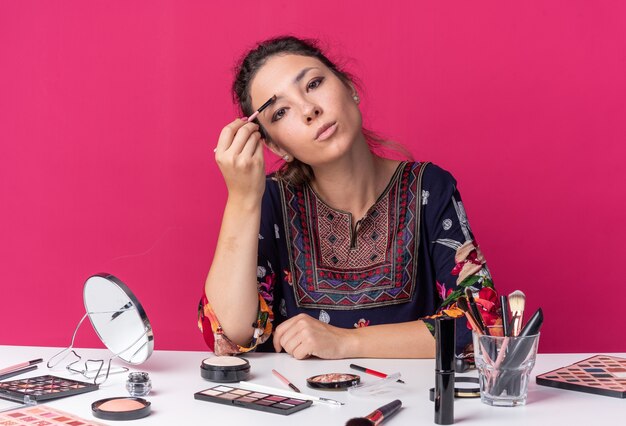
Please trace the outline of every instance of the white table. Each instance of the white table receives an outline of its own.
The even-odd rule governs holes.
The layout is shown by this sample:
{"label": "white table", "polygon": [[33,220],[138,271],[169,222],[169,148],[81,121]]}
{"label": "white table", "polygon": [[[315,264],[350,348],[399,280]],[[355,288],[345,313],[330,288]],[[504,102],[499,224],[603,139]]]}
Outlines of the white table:
{"label": "white table", "polygon": [[[152,402],[152,414],[147,418],[122,423],[161,425],[250,425],[344,425],[348,419],[366,415],[381,405],[397,398],[403,402],[403,408],[386,425],[432,425],[434,416],[433,403],[429,401],[429,390],[434,384],[434,360],[392,360],[370,359],[329,361],[325,360],[296,360],[285,354],[251,354],[245,357],[251,362],[251,382],[289,390],[270,373],[273,367],[289,379],[305,393],[332,398],[345,402],[344,407],[315,403],[311,407],[292,415],[286,416],[196,400],[192,394],[215,385],[201,378],[199,365],[204,358],[213,355],[207,352],[167,351],[156,351],[144,365],[132,367],[130,371],[147,371],[152,379],[153,392],[145,398]],[[541,425],[557,422],[570,425],[623,424],[626,400],[538,386],[534,382],[534,375],[558,368],[588,357],[593,354],[540,354],[534,371],[527,406],[511,408],[492,407],[481,403],[479,399],[457,399],[455,405],[455,423],[466,425]],[[306,387],[306,378],[316,374],[332,372],[356,372],[349,369],[350,362],[388,373],[400,372],[406,384],[394,384],[386,395],[375,397],[355,397],[344,391],[319,391]],[[90,408],[92,401],[115,396],[128,396],[125,387],[126,374],[114,375],[96,391],[48,402],[46,405],[95,421]],[[49,373],[44,363],[61,348],[42,347],[0,346],[0,368],[35,358],[45,358],[37,370],[16,377],[21,378]],[[91,358],[108,357],[109,351],[100,349],[77,349],[82,356]],[[82,376],[70,375],[66,370],[57,368],[51,374],[82,380]],[[357,372],[365,383],[378,378]],[[626,353],[612,355],[626,357]],[[119,422],[103,422],[111,425]]]}

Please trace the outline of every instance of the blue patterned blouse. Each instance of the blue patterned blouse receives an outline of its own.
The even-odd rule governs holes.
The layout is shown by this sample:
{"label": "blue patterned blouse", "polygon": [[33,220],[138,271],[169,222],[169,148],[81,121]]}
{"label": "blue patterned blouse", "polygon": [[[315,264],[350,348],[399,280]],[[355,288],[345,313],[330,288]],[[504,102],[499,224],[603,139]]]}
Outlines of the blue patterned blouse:
{"label": "blue patterned blouse", "polygon": [[[480,277],[473,285],[477,292],[484,278],[491,280],[482,256],[459,274],[459,248],[475,244],[455,179],[446,171],[430,163],[403,162],[398,167],[385,190],[363,218],[353,227],[350,213],[332,208],[308,185],[295,187],[268,176],[262,207],[257,275],[260,300],[259,319],[254,339],[248,347],[234,346],[222,332],[204,296],[200,309],[200,326],[209,345],[215,339],[215,353],[238,353],[255,348],[260,351],[272,351],[270,320],[274,328],[287,318],[304,313],[334,326],[346,328],[413,321],[436,314],[445,298],[470,274]],[[457,353],[461,352],[471,341],[471,335],[463,317],[457,320]],[[433,331],[431,320],[426,319],[427,326]]]}

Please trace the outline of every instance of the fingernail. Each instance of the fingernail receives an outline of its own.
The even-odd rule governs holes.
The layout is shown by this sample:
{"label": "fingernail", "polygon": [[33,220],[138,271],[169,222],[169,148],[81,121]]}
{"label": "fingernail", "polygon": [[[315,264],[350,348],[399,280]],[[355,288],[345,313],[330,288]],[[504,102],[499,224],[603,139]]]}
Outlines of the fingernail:
{"label": "fingernail", "polygon": [[246,116],[242,117],[241,118],[242,121],[247,121],[248,119],[248,117]]}

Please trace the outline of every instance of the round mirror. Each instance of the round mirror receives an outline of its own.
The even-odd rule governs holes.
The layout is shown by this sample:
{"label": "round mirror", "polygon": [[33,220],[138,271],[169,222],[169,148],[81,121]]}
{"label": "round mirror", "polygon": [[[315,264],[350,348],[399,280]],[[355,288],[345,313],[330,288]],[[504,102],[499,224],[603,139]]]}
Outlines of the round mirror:
{"label": "round mirror", "polygon": [[92,325],[101,340],[111,352],[124,361],[131,364],[139,364],[147,360],[153,351],[154,345],[153,332],[145,311],[137,299],[127,286],[117,278],[109,274],[98,274],[88,278],[84,285],[83,296],[85,308]]}

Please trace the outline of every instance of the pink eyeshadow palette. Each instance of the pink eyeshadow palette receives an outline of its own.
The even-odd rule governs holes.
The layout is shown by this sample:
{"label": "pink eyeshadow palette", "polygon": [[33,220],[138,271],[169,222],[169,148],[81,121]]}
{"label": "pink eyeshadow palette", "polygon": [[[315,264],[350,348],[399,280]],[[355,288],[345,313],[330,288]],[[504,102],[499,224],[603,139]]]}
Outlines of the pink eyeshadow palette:
{"label": "pink eyeshadow palette", "polygon": [[0,425],[5,426],[56,426],[60,425],[71,426],[104,426],[104,424],[84,419],[68,413],[42,405],[32,407],[22,408],[0,413]]}
{"label": "pink eyeshadow palette", "polygon": [[626,398],[626,358],[622,358],[603,355],[596,355],[596,356],[586,359],[568,366],[536,376],[536,383],[541,385],[619,398]]}
{"label": "pink eyeshadow palette", "polygon": [[0,382],[0,398],[23,402],[40,401],[55,399],[97,390],[99,385],[48,375],[40,376],[4,382]]}
{"label": "pink eyeshadow palette", "polygon": [[291,414],[311,406],[312,400],[305,400],[278,395],[275,395],[236,388],[230,386],[220,385],[195,393],[194,398],[200,400],[238,406],[251,409],[285,415]]}

